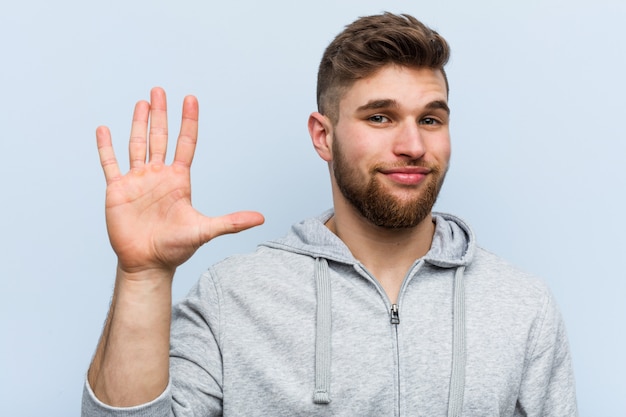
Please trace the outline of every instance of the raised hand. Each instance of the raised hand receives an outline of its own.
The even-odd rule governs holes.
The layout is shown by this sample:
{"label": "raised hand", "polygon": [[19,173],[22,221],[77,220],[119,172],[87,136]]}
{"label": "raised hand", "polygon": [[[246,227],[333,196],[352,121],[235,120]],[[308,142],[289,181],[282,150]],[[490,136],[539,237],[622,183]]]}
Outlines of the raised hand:
{"label": "raised hand", "polygon": [[219,235],[237,232],[264,223],[263,215],[255,212],[239,212],[213,218],[204,216],[191,206],[190,169],[196,145],[198,126],[198,103],[195,97],[189,96],[184,99],[181,128],[172,165],[165,165],[168,136],[166,95],[162,88],[154,88],[151,92],[151,102],[141,101],[136,104],[133,117],[129,147],[130,171],[122,176],[112,146],[110,130],[102,125],[96,132],[99,155],[107,183],[106,196],[106,221],[111,244],[118,257],[118,266],[123,272],[132,273],[156,269],[172,271],[184,262],[203,244]]}

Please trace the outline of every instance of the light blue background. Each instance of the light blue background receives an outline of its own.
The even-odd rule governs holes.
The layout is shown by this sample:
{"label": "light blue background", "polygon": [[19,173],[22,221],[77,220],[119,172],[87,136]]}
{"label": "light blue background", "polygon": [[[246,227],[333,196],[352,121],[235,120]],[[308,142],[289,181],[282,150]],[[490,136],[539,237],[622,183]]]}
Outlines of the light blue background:
{"label": "light blue background", "polygon": [[177,131],[181,100],[187,93],[199,96],[201,112],[200,140],[192,173],[195,206],[208,215],[243,209],[259,210],[267,216],[266,225],[239,235],[224,237],[205,246],[177,273],[174,298],[180,298],[208,265],[232,253],[252,250],[257,242],[283,233],[291,223],[328,208],[331,202],[326,166],[312,150],[306,129],[306,117],[314,109],[315,72],[324,47],[343,26],[359,16],[388,10],[413,14],[442,33],[452,45],[453,54],[448,69],[451,86],[453,161],[437,209],[453,212],[473,224],[481,244],[547,280],[559,301],[568,327],[577,380],[580,409],[583,416],[626,416],[626,338],[624,334],[626,279],[624,268],[626,149],[626,1],[420,1],[322,0],[315,2],[277,1],[115,1],[103,2],[35,0],[0,5],[0,202],[1,279],[0,284],[0,414],[4,416],[78,416],[83,378],[101,330],[112,289],[115,259],[108,244],[103,215],[104,182],[97,155],[93,131],[100,123],[110,126],[123,167],[132,106],[155,85],[166,87],[170,101],[172,131]]}

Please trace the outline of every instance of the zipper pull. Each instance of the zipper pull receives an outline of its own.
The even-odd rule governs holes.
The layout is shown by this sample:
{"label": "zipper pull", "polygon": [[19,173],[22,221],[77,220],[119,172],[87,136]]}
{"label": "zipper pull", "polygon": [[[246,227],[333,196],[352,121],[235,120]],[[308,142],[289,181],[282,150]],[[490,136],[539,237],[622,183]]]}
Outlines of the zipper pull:
{"label": "zipper pull", "polygon": [[396,324],[396,325],[400,323],[399,314],[397,304],[392,304],[391,309],[391,324]]}

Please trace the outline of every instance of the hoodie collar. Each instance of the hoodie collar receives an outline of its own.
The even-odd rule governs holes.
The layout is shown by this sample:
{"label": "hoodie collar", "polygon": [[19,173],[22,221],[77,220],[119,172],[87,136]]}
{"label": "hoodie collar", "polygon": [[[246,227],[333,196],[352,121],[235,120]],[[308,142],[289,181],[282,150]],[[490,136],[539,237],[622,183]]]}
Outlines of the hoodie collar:
{"label": "hoodie collar", "polygon": [[[354,264],[358,262],[343,241],[330,231],[325,225],[335,212],[331,209],[326,211],[318,216],[304,220],[292,226],[290,231],[281,238],[263,243],[261,246],[276,248],[317,258],[321,257],[334,261],[349,264]],[[424,261],[439,267],[450,268],[467,265],[471,262],[475,249],[475,238],[471,229],[464,221],[457,217],[449,214],[435,212],[432,217],[435,224],[435,231],[431,248],[424,257]]]}

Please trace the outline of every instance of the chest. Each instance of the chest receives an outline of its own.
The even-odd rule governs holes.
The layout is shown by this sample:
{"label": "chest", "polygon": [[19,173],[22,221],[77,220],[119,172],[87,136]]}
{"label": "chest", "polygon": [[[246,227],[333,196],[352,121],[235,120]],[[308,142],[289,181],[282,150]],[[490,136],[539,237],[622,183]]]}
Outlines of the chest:
{"label": "chest", "polygon": [[[291,410],[287,415],[336,415],[445,416],[447,411],[453,359],[452,338],[453,332],[452,277],[443,272],[440,276],[410,284],[400,298],[398,313],[399,323],[392,323],[391,305],[380,289],[366,280],[333,280],[330,307],[331,333],[328,341],[330,353],[329,377],[331,403],[316,405],[313,401],[319,367],[316,356],[318,304],[315,282],[303,282],[297,290],[285,284],[286,288],[257,289],[253,298],[239,294],[226,300],[223,316],[233,318],[224,325],[222,343],[224,412],[233,415],[281,415],[277,409]],[[523,367],[528,321],[520,317],[502,318],[511,314],[500,306],[475,308],[471,288],[467,295],[466,328],[465,408],[479,410],[484,415],[511,415],[515,407],[516,397]]]}

